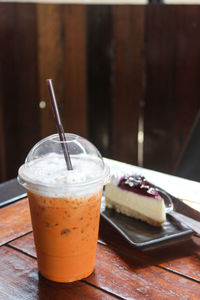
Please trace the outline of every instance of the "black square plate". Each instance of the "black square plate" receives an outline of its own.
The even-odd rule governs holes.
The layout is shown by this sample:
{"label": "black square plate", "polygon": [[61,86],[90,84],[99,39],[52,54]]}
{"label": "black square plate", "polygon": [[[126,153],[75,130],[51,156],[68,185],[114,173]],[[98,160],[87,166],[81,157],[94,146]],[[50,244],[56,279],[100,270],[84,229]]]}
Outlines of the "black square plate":
{"label": "black square plate", "polygon": [[160,227],[152,226],[144,222],[124,215],[116,212],[114,209],[106,208],[105,205],[105,201],[104,196],[102,199],[101,216],[113,226],[119,232],[123,235],[126,240],[134,246],[140,248],[154,247],[159,247],[168,243],[176,243],[176,242],[189,239],[193,234],[193,230],[186,225],[181,223],[172,216],[168,215],[165,223]]}

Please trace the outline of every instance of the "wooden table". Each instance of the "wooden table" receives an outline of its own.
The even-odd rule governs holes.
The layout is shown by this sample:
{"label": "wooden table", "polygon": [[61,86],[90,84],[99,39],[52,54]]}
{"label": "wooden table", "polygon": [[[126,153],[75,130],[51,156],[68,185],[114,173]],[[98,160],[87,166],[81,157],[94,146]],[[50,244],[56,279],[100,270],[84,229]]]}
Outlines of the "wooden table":
{"label": "wooden table", "polygon": [[[93,299],[200,299],[200,238],[193,236],[190,240],[174,245],[168,246],[158,249],[143,251],[137,249],[132,246],[113,228],[108,224],[105,220],[101,219],[99,238],[97,248],[97,258],[95,272],[88,278],[75,283],[67,284],[54,283],[47,280],[38,274],[36,256],[33,240],[32,229],[28,204],[28,200],[25,198],[0,209],[0,300],[19,299],[38,299],[42,300],[49,299],[85,299],[83,300]],[[170,176],[156,172],[152,172],[154,180],[158,176],[160,181],[160,176],[170,180]],[[185,185],[190,189],[199,185],[200,192],[200,185],[190,181],[184,180]],[[183,179],[173,178],[177,183],[178,187]],[[143,170],[145,172],[151,174],[151,171]]]}

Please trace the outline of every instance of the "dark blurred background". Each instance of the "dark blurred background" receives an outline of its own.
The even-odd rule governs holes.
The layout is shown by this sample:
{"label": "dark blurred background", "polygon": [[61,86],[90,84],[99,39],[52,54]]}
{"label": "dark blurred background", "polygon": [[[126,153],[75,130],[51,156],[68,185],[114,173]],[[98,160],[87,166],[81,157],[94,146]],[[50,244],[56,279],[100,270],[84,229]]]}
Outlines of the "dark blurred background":
{"label": "dark blurred background", "polygon": [[66,132],[73,132],[89,139],[96,145],[104,156],[163,172],[174,173],[197,114],[200,104],[200,5],[168,5],[161,1],[151,1],[148,5],[88,5],[12,3],[0,3],[0,174],[0,182],[16,177],[17,171],[31,148],[39,139],[56,132],[56,128],[51,109],[45,79],[53,78],[64,127]]}

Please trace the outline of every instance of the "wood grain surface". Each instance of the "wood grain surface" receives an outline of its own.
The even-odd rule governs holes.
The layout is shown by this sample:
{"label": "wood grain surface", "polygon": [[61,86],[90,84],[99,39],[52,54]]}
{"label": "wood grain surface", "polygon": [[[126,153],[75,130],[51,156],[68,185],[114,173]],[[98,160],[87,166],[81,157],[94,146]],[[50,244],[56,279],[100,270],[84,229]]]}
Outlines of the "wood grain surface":
{"label": "wood grain surface", "polygon": [[[101,218],[100,235],[99,243],[107,246],[115,250],[119,253],[123,252],[130,256],[140,259],[143,261],[147,261],[152,264],[166,269],[178,274],[181,274],[187,277],[195,280],[200,282],[200,274],[197,270],[199,269],[200,265],[199,259],[200,251],[199,244],[200,246],[200,239],[195,237],[191,240],[173,245],[167,246],[153,250],[143,251],[137,249],[132,246],[115,230],[106,222]],[[33,238],[33,234],[31,233],[19,238],[8,244],[34,257],[36,256],[34,243]]]}
{"label": "wood grain surface", "polygon": [[[2,181],[5,181],[7,177],[6,175],[6,171],[5,154],[5,147],[4,143],[5,139],[4,134],[4,126],[3,117],[4,119],[3,112],[3,105],[1,100],[0,103],[0,139],[2,142],[2,146],[0,148],[0,161],[1,165],[0,172],[0,177]],[[0,97],[2,100],[2,97],[0,93]]]}
{"label": "wood grain surface", "polygon": [[35,45],[37,45],[36,38],[36,6],[31,4],[24,4],[21,6],[17,4],[8,5],[4,2],[0,7],[0,29],[1,49],[1,69],[0,74],[1,86],[0,101],[3,107],[3,124],[4,134],[1,140],[1,147],[4,147],[4,156],[2,165],[5,164],[6,172],[6,178],[11,178],[16,177],[18,167],[24,162],[25,155],[38,139],[40,134],[38,113],[39,113],[38,103],[37,70],[37,49]]}
{"label": "wood grain surface", "polygon": [[72,132],[87,137],[87,114],[86,91],[86,56],[85,17],[85,7],[77,5],[50,5],[38,4],[37,8],[38,20],[37,24],[39,44],[38,52],[39,66],[39,75],[40,101],[44,101],[46,106],[42,109],[40,114],[41,128],[41,133],[42,137],[55,133],[56,129],[55,123],[53,119],[51,106],[47,89],[45,79],[52,78],[64,128],[66,132]]}
{"label": "wood grain surface", "polygon": [[148,261],[151,265],[155,265],[159,267],[164,268],[178,274],[181,274],[198,282],[200,282],[200,275],[198,271],[200,263],[199,260],[200,249],[199,246],[200,238],[194,238],[184,242],[178,243],[175,245],[166,245],[162,247],[155,249],[143,251],[135,248],[128,243],[112,226],[102,219],[100,229],[100,241],[119,252],[124,252],[130,256],[134,256],[143,261]]}
{"label": "wood grain surface", "polygon": [[19,252],[5,246],[0,248],[1,263],[0,266],[0,298],[3,300],[11,299],[15,300],[24,299],[43,299],[41,300],[54,299],[56,300],[61,299],[71,299],[75,300],[84,299],[116,299],[108,294],[107,294],[100,290],[88,285],[81,281],[69,284],[62,284],[51,282],[47,280],[38,274],[37,265],[36,260]]}
{"label": "wood grain surface", "polygon": [[88,95],[88,137],[98,148],[102,155],[111,157],[113,148],[112,131],[112,126],[111,122],[112,118],[112,80],[113,44],[113,34],[112,7],[108,5],[98,6],[87,6],[87,60]]}
{"label": "wood grain surface", "polygon": [[66,297],[70,299],[80,299],[81,295],[89,299],[110,299],[114,298],[123,299],[199,299],[199,290],[200,276],[199,269],[200,239],[196,237],[186,242],[168,246],[154,250],[142,251],[133,247],[116,231],[105,220],[101,219],[99,240],[97,247],[97,257],[95,270],[93,274],[86,279],[74,284],[59,284],[51,282],[38,275],[36,260],[36,255],[30,221],[29,208],[27,199],[24,199],[0,209],[1,242],[0,253],[1,260],[0,267],[0,299],[7,299],[33,299],[39,295],[39,299],[48,299],[53,295],[54,299],[58,299]]}
{"label": "wood grain surface", "polygon": [[199,83],[195,74],[200,62],[198,55],[200,44],[196,37],[199,30],[200,22],[200,8],[197,6],[189,6],[187,10],[186,7],[178,5],[166,6],[160,5],[151,5],[147,6],[146,23],[146,92],[144,114],[144,166],[151,169],[162,170],[167,173],[172,171],[181,152],[184,144],[191,128],[200,105],[199,99]]}
{"label": "wood grain surface", "polygon": [[[54,4],[49,5],[37,4],[37,21],[38,43],[38,76],[39,101],[44,102],[45,108],[40,109],[40,132],[42,137],[52,134],[56,132],[56,126],[53,120],[52,110],[49,98],[46,82],[45,80],[52,77],[55,90],[55,92],[59,108],[61,108],[63,104],[64,98],[64,86],[63,82],[64,80],[63,76],[64,66],[64,44],[63,35],[62,12],[62,7],[53,5]],[[62,109],[60,109],[61,117],[62,115]],[[64,125],[65,120],[63,120]]]}
{"label": "wood grain surface", "polygon": [[[126,245],[120,237],[115,235],[111,243],[104,245],[99,243],[97,246],[97,260],[94,274],[84,280],[94,285],[96,285],[100,288],[126,299],[130,297],[130,299],[141,297],[147,299],[150,297],[158,297],[163,298],[167,296],[169,299],[173,299],[190,295],[194,299],[198,299],[199,292],[198,287],[198,283],[191,279],[195,279],[200,282],[197,271],[199,264],[198,260],[193,261],[193,270],[190,269],[191,263],[194,258],[189,257],[189,259],[184,259],[188,254],[186,250],[178,259],[173,253],[176,252],[178,248],[171,248],[170,254],[166,255],[167,251],[160,254],[160,249],[153,259],[152,255],[145,254]],[[9,244],[18,249],[35,257],[36,257],[34,246],[32,233],[16,240]],[[159,263],[168,259],[170,264],[164,263]],[[182,284],[184,285],[186,292],[182,291]],[[187,269],[190,274],[186,274],[183,272]],[[188,250],[191,244],[186,246]],[[112,235],[112,229],[110,235],[110,239]],[[106,227],[104,231],[108,232]],[[188,279],[184,277],[188,275]],[[158,256],[159,259],[154,258]],[[179,274],[182,274],[180,278]]]}
{"label": "wood grain surface", "polygon": [[140,106],[144,98],[145,83],[144,78],[144,41],[145,19],[145,6],[117,6],[113,8],[113,39],[114,47],[113,70],[113,84],[112,88],[113,98],[112,116],[113,156],[115,159],[128,162],[137,165],[138,157],[137,138],[138,140],[138,124],[140,113]]}
{"label": "wood grain surface", "polygon": [[1,45],[0,56],[1,60],[0,77],[1,86],[0,99],[0,139],[1,143],[0,156],[0,180],[10,179],[16,176],[18,167],[22,164],[29,150],[40,138],[56,132],[56,128],[51,109],[45,79],[51,77],[54,81],[55,89],[64,127],[66,132],[73,132],[87,137],[97,146],[104,156],[126,162],[138,164],[138,121],[144,117],[144,167],[172,173],[192,125],[197,112],[200,106],[199,87],[200,47],[198,35],[200,24],[200,7],[191,5],[186,6],[176,5],[85,5],[22,3],[0,3],[0,39]]}
{"label": "wood grain surface", "polygon": [[32,229],[30,214],[29,210],[28,201],[27,199],[24,199],[0,209],[0,245],[4,244],[9,241],[14,239],[26,233],[31,231]]}
{"label": "wood grain surface", "polygon": [[65,120],[65,124],[66,132],[71,132],[86,137],[88,136],[88,124],[87,89],[87,77],[86,70],[87,66],[86,51],[87,42],[86,33],[86,7],[82,5],[72,5],[63,7],[64,45],[64,82],[65,92],[63,100],[63,119]]}
{"label": "wood grain surface", "polygon": [[168,172],[172,167],[172,159],[173,151],[168,150],[173,148],[173,124],[176,112],[176,99],[174,94],[176,83],[176,75],[175,71],[176,67],[176,13],[177,6],[167,6],[166,8],[162,6],[155,6],[157,7],[147,6],[146,25],[146,66],[147,70],[146,87],[146,92],[144,112],[144,167],[151,168],[156,161],[156,170],[160,170],[161,166],[165,165],[164,168]]}
{"label": "wood grain surface", "polygon": [[[105,220],[101,219],[100,234],[100,242],[104,241],[107,245],[119,250],[151,262],[152,264],[163,267],[172,271],[183,274],[200,282],[200,275],[197,269],[200,264],[198,258],[200,254],[199,245],[199,239],[188,241],[174,246],[164,247],[163,249],[151,250],[145,253],[136,249],[123,239],[120,234],[109,225]],[[0,212],[1,227],[0,234],[0,243],[4,244],[10,240],[29,232],[32,230],[29,209],[28,200],[24,199],[1,209]],[[27,253],[32,256],[35,256],[35,251],[32,233],[31,233],[13,241],[11,245]],[[180,252],[180,246],[182,250]]]}

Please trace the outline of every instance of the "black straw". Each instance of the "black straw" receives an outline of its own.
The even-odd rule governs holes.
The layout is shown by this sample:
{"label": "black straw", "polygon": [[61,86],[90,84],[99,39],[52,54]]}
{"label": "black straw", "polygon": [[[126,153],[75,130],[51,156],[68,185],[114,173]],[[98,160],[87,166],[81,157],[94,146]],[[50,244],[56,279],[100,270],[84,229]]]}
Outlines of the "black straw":
{"label": "black straw", "polygon": [[60,139],[64,155],[68,171],[69,170],[73,170],[70,157],[66,139],[62,123],[61,122],[60,116],[59,112],[55,95],[53,86],[52,79],[47,79],[46,81],[49,91],[51,101],[55,119],[57,127],[58,132]]}

